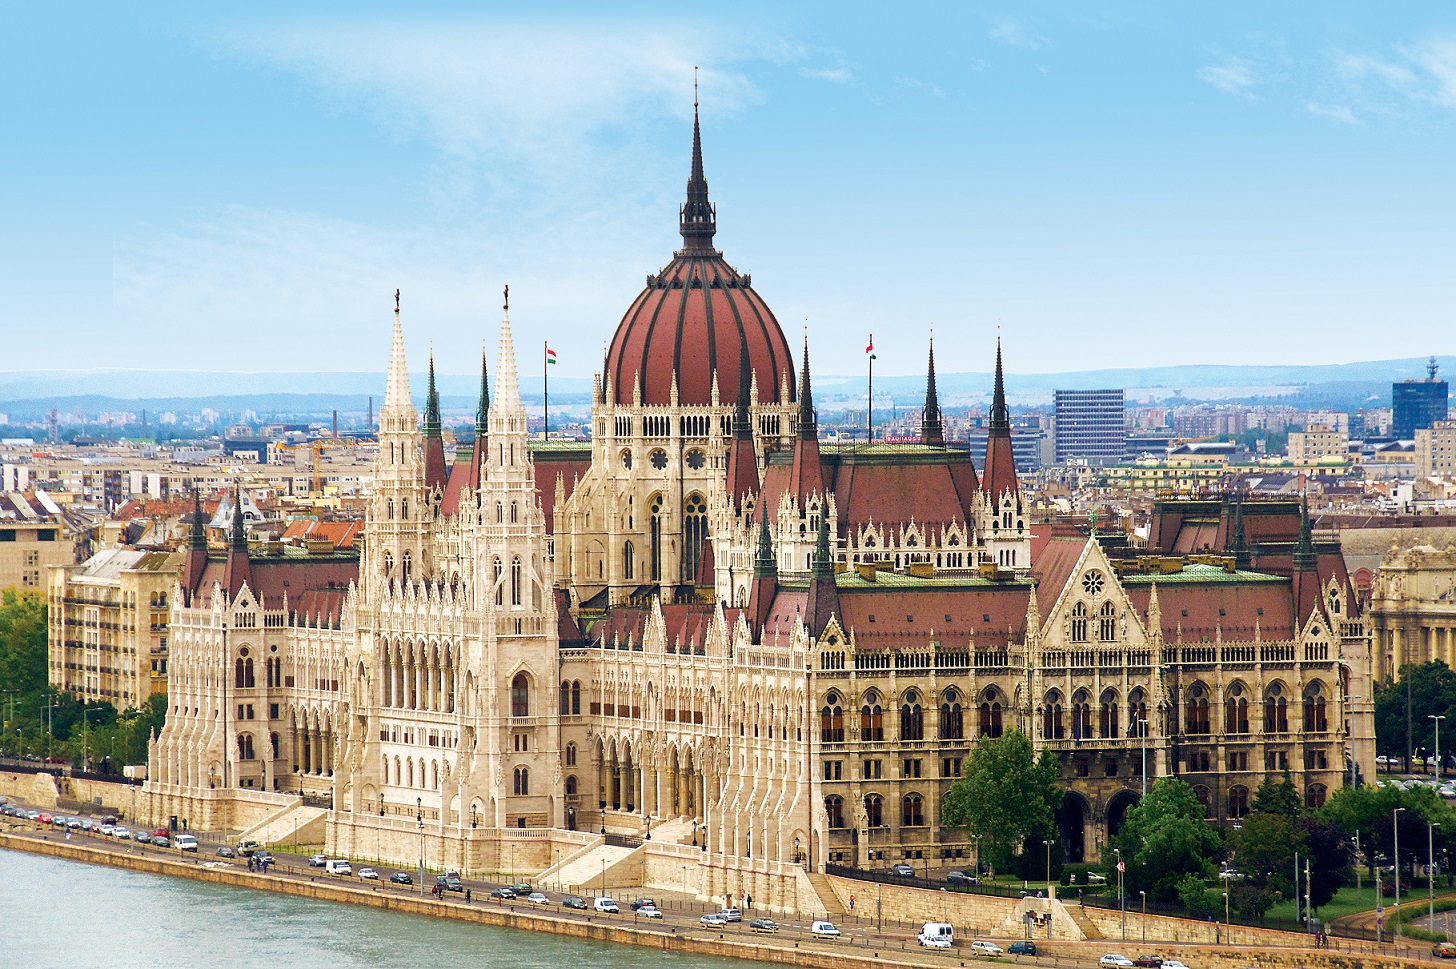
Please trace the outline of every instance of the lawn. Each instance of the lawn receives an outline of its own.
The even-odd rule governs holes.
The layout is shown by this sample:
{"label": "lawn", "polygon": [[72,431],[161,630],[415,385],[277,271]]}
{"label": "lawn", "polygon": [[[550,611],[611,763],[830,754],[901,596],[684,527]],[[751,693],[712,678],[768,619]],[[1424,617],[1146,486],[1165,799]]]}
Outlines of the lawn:
{"label": "lawn", "polygon": [[[1376,897],[1374,888],[1369,879],[1362,876],[1362,887],[1359,892],[1352,886],[1343,887],[1329,904],[1317,910],[1316,914],[1321,920],[1328,921],[1357,912],[1370,910],[1376,907]],[[1266,919],[1291,921],[1297,918],[1293,900],[1274,905],[1266,915]],[[1408,898],[1422,900],[1427,899],[1427,889],[1423,882],[1417,882],[1412,893],[1408,896],[1404,890],[1406,886],[1403,878],[1403,902]],[[1388,878],[1382,880],[1381,901],[1388,906],[1393,902]],[[1438,885],[1436,894],[1438,898],[1452,896],[1452,890]]]}

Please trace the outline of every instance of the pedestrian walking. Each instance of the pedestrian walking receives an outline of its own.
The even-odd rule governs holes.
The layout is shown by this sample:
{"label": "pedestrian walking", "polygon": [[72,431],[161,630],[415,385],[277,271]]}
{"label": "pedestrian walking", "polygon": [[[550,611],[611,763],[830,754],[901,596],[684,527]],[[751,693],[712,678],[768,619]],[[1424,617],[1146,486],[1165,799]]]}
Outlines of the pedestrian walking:
{"label": "pedestrian walking", "polygon": [[469,903],[472,901],[472,892],[470,888],[467,888],[465,892],[466,901]]}

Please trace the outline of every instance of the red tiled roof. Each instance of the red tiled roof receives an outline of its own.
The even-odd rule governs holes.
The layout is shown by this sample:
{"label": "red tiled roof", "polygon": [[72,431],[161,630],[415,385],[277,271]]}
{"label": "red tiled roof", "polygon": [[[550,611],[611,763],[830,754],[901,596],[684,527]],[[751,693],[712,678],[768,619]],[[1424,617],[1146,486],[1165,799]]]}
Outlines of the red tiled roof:
{"label": "red tiled roof", "polygon": [[[1167,643],[1176,641],[1181,632],[1182,642],[1216,641],[1220,624],[1224,640],[1253,640],[1256,620],[1263,640],[1288,640],[1294,637],[1293,602],[1288,583],[1218,580],[1206,584],[1171,581],[1157,585],[1162,621],[1162,636]],[[1152,583],[1138,582],[1127,584],[1128,597],[1146,624]]]}
{"label": "red tiled roof", "polygon": [[1030,590],[1024,583],[1001,586],[977,586],[949,589],[896,587],[883,590],[839,589],[842,625],[853,632],[858,648],[883,648],[927,642],[932,637],[946,646],[967,644],[973,637],[977,646],[991,646],[1022,640]]}
{"label": "red tiled roof", "polygon": [[1031,571],[1037,582],[1038,604],[1044,615],[1061,594],[1072,574],[1087,542],[1085,537],[1053,537],[1046,542],[1039,555],[1034,554]]}

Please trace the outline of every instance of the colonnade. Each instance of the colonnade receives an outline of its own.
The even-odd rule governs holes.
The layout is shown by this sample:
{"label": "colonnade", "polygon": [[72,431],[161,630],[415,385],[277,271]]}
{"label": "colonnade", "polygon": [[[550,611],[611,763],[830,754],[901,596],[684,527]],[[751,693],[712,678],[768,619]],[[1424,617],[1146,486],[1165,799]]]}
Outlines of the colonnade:
{"label": "colonnade", "polygon": [[447,645],[443,647],[413,643],[386,645],[382,651],[381,660],[382,704],[387,707],[449,713],[455,712],[456,694],[456,671],[452,649]]}

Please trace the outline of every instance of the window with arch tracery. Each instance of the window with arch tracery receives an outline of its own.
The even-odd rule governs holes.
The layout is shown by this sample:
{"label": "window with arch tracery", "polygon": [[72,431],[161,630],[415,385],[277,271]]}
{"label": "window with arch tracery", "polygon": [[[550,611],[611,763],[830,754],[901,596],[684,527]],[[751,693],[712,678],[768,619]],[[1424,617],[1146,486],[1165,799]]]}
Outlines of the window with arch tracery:
{"label": "window with arch tracery", "polygon": [[1103,691],[1100,701],[1099,720],[1099,735],[1104,738],[1117,738],[1119,734],[1119,705],[1117,692],[1109,688]]}
{"label": "window with arch tracery", "polygon": [[1043,708],[1043,735],[1045,739],[1065,739],[1065,730],[1063,720],[1063,710],[1060,693],[1053,691],[1047,695]]}
{"label": "window with arch tracery", "polygon": [[1250,732],[1248,710],[1248,698],[1244,695],[1242,684],[1235,683],[1228,688],[1225,699],[1225,731],[1230,734],[1245,734]]}
{"label": "window with arch tracery", "polygon": [[1185,704],[1185,733],[1203,735],[1211,732],[1209,712],[1209,698],[1207,688],[1201,683],[1195,683],[1188,689]]}
{"label": "window with arch tracery", "polygon": [[683,583],[696,584],[703,560],[703,554],[709,539],[708,532],[706,502],[700,494],[695,493],[689,496],[684,507],[684,568]]}
{"label": "window with arch tracery", "polygon": [[942,702],[940,706],[940,720],[939,731],[940,739],[960,740],[964,738],[964,716],[958,693],[952,688],[946,691],[942,698]]}
{"label": "window with arch tracery", "polygon": [[571,690],[571,711],[572,715],[581,715],[581,684],[579,680],[572,681]]}
{"label": "window with arch tracery", "polygon": [[837,694],[831,693],[826,699],[825,704],[821,711],[821,743],[843,743],[845,738],[844,733],[844,717],[840,699]]}
{"label": "window with arch tracery", "polygon": [[918,827],[925,825],[924,806],[923,798],[918,793],[912,793],[904,796],[902,800],[902,826],[909,827]]}
{"label": "window with arch tracery", "polygon": [[912,690],[906,697],[901,707],[900,714],[900,739],[906,741],[918,741],[924,739],[924,723],[923,710],[920,704],[918,694]]}
{"label": "window with arch tracery", "polygon": [[493,559],[493,571],[494,601],[496,605],[504,605],[504,585],[503,581],[504,571],[503,562],[498,558]]}
{"label": "window with arch tracery", "polygon": [[862,706],[860,716],[860,740],[870,742],[884,741],[883,717],[883,711],[876,697],[872,694]]}
{"label": "window with arch tracery", "polygon": [[1264,733],[1281,733],[1289,731],[1288,722],[1287,699],[1283,694],[1282,686],[1276,682],[1270,686],[1266,692],[1264,702]]}
{"label": "window with arch tracery", "polygon": [[1111,601],[1106,601],[1099,611],[1098,624],[1099,640],[1103,642],[1111,642],[1116,640],[1117,634],[1116,608]]}
{"label": "window with arch tracery", "polygon": [[884,827],[883,800],[879,794],[866,794],[863,799],[867,820],[867,826],[872,827]]}
{"label": "window with arch tracery", "polygon": [[1088,638],[1088,611],[1085,603],[1078,601],[1071,612],[1070,633],[1070,640],[1075,643],[1085,643]]}
{"label": "window with arch tracery", "polygon": [[516,606],[522,605],[522,564],[519,556],[512,559],[510,580],[511,590],[511,605]]}
{"label": "window with arch tracery", "polygon": [[518,673],[511,682],[511,717],[529,717],[529,684],[525,673]]}
{"label": "window with arch tracery", "polygon": [[628,579],[634,578],[635,565],[634,560],[634,549],[633,544],[630,540],[623,543],[622,558],[624,576]]}
{"label": "window with arch tracery", "polygon": [[525,767],[516,767],[513,773],[513,794],[522,796],[529,795],[529,769]]}
{"label": "window with arch tracery", "polygon": [[832,829],[841,829],[845,828],[844,807],[844,799],[838,795],[830,795],[825,798],[825,808],[828,819],[828,827]]}
{"label": "window with arch tracery", "polygon": [[1305,688],[1303,700],[1303,729],[1307,732],[1323,732],[1327,730],[1326,701],[1318,684],[1311,684]]}
{"label": "window with arch tracery", "polygon": [[653,496],[649,508],[649,580],[655,582],[661,581],[662,565],[662,536],[663,524],[662,520],[663,502],[661,494]]}

